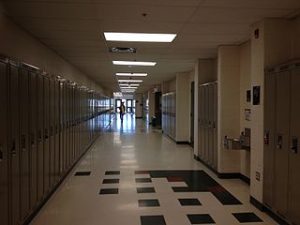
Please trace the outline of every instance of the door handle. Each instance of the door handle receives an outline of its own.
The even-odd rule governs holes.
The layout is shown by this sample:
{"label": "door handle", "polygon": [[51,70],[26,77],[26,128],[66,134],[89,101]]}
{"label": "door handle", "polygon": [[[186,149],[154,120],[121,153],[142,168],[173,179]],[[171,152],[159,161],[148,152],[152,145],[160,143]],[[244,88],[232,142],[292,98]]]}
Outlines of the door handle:
{"label": "door handle", "polygon": [[297,154],[298,152],[298,138],[296,137],[292,137],[291,142],[291,144],[290,149],[292,153]]}

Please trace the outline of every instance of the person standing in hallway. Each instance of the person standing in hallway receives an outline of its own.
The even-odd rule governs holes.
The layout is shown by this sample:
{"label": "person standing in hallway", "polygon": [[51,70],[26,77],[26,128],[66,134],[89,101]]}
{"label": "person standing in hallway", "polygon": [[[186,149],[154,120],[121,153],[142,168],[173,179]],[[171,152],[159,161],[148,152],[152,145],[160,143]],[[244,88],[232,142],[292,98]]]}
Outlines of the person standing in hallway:
{"label": "person standing in hallway", "polygon": [[120,113],[120,117],[121,121],[123,121],[123,117],[125,113],[125,109],[126,111],[125,107],[124,102],[121,102],[121,104],[119,108]]}

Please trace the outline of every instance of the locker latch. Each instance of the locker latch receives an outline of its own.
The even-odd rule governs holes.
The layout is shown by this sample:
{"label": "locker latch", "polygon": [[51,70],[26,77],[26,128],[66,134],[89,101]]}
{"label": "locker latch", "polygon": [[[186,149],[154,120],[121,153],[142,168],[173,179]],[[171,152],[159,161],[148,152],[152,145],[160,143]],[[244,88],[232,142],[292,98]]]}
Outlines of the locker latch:
{"label": "locker latch", "polygon": [[276,145],[277,149],[282,149],[283,140],[282,135],[278,135],[277,138],[277,144]]}
{"label": "locker latch", "polygon": [[0,163],[3,159],[3,147],[4,146],[0,145]]}
{"label": "locker latch", "polygon": [[298,138],[296,137],[292,137],[290,150],[291,150],[292,153],[297,154],[298,152]]}
{"label": "locker latch", "polygon": [[21,147],[23,151],[26,150],[26,140],[25,135],[21,135]]}
{"label": "locker latch", "polygon": [[265,145],[269,145],[270,136],[270,132],[267,130],[265,130],[264,137],[264,143]]}

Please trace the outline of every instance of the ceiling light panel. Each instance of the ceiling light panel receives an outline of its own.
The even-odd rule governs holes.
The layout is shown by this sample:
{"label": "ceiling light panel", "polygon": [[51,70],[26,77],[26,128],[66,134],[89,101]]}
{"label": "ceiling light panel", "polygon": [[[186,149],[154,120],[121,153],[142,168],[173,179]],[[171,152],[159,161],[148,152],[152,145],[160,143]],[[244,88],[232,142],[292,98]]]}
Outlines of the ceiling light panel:
{"label": "ceiling light panel", "polygon": [[142,80],[136,80],[130,79],[128,80],[118,80],[119,83],[141,83],[144,81]]}
{"label": "ceiling light panel", "polygon": [[119,85],[120,87],[124,86],[129,87],[127,86],[132,87],[137,87],[141,84],[137,84],[131,83],[130,84],[124,83],[120,83]]}
{"label": "ceiling light panel", "polygon": [[177,34],[165,34],[145,33],[127,33],[109,32],[104,32],[105,39],[108,41],[116,41],[127,42],[125,41],[132,42],[171,42],[175,39],[176,35]]}
{"label": "ceiling light panel", "polygon": [[120,65],[135,66],[155,66],[156,64],[156,62],[147,62],[131,61],[113,61],[113,64],[116,65]]}
{"label": "ceiling light panel", "polygon": [[116,73],[116,76],[142,76],[143,77],[149,75],[146,73]]}
{"label": "ceiling light panel", "polygon": [[137,89],[138,87],[124,86],[119,87],[122,89]]}

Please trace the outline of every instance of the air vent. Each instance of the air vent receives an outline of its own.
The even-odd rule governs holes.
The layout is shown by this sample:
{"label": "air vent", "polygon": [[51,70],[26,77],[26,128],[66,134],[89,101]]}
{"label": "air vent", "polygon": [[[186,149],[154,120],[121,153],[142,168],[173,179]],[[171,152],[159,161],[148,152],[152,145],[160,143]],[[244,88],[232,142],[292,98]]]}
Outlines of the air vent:
{"label": "air vent", "polygon": [[114,53],[136,53],[136,48],[120,47],[109,47],[109,52]]}

